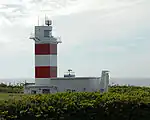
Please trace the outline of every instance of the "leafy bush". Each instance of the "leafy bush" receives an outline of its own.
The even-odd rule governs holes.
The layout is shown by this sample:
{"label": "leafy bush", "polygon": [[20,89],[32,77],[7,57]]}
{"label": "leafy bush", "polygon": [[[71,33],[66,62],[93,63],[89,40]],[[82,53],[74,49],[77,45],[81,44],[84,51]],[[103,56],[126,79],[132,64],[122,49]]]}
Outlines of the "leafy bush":
{"label": "leafy bush", "polygon": [[150,88],[130,87],[123,86],[123,87],[116,86],[114,87],[110,87],[109,91],[110,92],[101,94],[97,92],[92,93],[88,92],[72,92],[60,93],[44,95],[37,95],[25,96],[20,99],[16,99],[5,101],[1,101],[0,106],[0,119],[13,120],[25,120],[29,119],[36,120],[149,120],[150,118]]}

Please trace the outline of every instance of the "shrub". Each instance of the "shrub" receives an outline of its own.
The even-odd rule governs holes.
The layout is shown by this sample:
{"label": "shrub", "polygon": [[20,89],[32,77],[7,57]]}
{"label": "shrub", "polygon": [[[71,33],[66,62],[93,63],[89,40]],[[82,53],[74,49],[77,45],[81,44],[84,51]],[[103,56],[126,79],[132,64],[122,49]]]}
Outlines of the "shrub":
{"label": "shrub", "polygon": [[0,106],[0,115],[1,119],[12,120],[25,120],[29,119],[36,120],[149,120],[150,116],[150,95],[149,88],[139,88],[129,87],[127,90],[127,87],[111,87],[108,93],[105,93],[101,94],[97,92],[91,93],[93,92],[69,92],[52,94],[44,95],[39,95],[25,96],[18,100],[19,99],[14,99],[6,101],[1,101]]}

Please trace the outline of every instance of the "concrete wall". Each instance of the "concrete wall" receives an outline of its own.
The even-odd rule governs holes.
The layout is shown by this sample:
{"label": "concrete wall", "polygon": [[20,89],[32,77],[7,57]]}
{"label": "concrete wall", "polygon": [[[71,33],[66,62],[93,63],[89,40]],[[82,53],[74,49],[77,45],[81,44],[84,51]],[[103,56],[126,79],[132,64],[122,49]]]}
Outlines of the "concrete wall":
{"label": "concrete wall", "polygon": [[48,30],[52,31],[52,26],[35,26],[35,37],[36,37],[43,41],[46,41],[50,39],[49,37],[44,37],[44,30]]}
{"label": "concrete wall", "polygon": [[35,84],[38,85],[42,85],[40,86],[45,85],[51,85],[51,80],[48,78],[35,78]]}
{"label": "concrete wall", "polygon": [[57,66],[57,55],[35,55],[35,66]]}
{"label": "concrete wall", "polygon": [[27,94],[34,94],[33,91],[36,91],[36,94],[42,94],[43,93],[43,89],[49,89],[50,91],[50,93],[57,93],[58,91],[54,88],[50,86],[48,87],[42,87],[42,86],[37,88],[32,86],[33,87],[26,88],[24,89],[24,93]]}
{"label": "concrete wall", "polygon": [[52,86],[56,86],[58,87],[58,91],[66,91],[64,90],[69,89],[79,91],[84,91],[84,87],[86,90],[86,91],[90,91],[99,90],[100,88],[99,84],[99,80],[95,80],[91,79],[87,80],[82,80],[78,79],[80,80],[51,80],[51,84]]}
{"label": "concrete wall", "polygon": [[[38,91],[35,93],[42,93],[42,89],[50,89],[51,94],[52,93],[59,92],[64,92],[68,90],[74,90],[78,92],[83,91],[91,92],[95,91],[100,90],[100,80],[98,79],[87,79],[81,80],[83,79],[71,80],[63,80],[59,79],[61,80],[50,80],[48,81],[47,79],[47,83],[50,83],[46,85],[48,87],[45,87],[45,85],[38,86],[34,85],[36,86],[27,86],[25,89],[25,93],[31,93],[32,90]],[[54,88],[53,87],[53,86],[57,87],[57,90]]]}

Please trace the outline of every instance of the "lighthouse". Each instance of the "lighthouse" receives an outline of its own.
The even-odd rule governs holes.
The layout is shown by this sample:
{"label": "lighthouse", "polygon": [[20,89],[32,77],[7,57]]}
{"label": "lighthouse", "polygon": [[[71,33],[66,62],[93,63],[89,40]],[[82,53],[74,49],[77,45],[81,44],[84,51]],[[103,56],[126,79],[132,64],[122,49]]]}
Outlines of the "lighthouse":
{"label": "lighthouse", "polygon": [[35,60],[35,83],[26,83],[24,86],[24,93],[27,94],[42,94],[49,93],[47,94],[53,93],[69,91],[78,92],[86,91],[89,92],[95,91],[106,92],[108,91],[109,77],[109,71],[105,70],[102,71],[101,76],[102,77],[91,77],[93,76],[85,77],[79,77],[74,74],[72,74],[72,69],[69,69],[67,74],[66,75],[65,73],[63,77],[58,77],[57,75],[57,71],[59,66],[57,66],[57,47],[58,43],[61,43],[60,39],[57,38],[52,35],[52,21],[50,20],[45,20],[45,25],[39,25],[34,27],[35,31],[33,36],[30,37],[30,39],[33,39],[35,48],[34,52]]}
{"label": "lighthouse", "polygon": [[50,84],[50,78],[56,78],[57,76],[57,44],[62,42],[52,35],[52,21],[50,20],[45,20],[45,25],[39,26],[35,26],[35,31],[34,35],[29,38],[32,39],[35,41],[35,49],[34,54],[35,52],[35,84],[38,85],[46,85]]}

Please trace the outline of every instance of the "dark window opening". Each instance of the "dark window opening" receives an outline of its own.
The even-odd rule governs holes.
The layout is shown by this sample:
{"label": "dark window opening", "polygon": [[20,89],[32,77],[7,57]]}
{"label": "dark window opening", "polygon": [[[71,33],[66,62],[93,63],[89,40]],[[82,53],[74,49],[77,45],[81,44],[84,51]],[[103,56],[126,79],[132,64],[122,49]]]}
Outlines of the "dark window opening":
{"label": "dark window opening", "polygon": [[49,30],[44,30],[44,37],[50,37],[51,35],[51,31]]}
{"label": "dark window opening", "polygon": [[43,89],[43,91],[42,89],[43,93],[47,94],[50,93],[50,89]]}
{"label": "dark window opening", "polygon": [[36,94],[36,91],[34,90],[31,91],[32,94]]}

